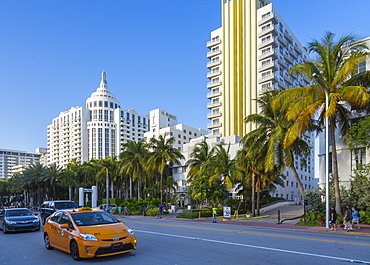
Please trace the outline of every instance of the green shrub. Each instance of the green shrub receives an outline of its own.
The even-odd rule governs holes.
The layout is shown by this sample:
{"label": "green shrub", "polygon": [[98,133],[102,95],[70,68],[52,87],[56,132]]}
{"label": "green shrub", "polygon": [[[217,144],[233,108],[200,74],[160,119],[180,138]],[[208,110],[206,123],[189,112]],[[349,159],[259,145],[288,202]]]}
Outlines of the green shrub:
{"label": "green shrub", "polygon": [[176,218],[192,219],[196,219],[198,218],[198,214],[197,213],[187,214],[181,213],[177,215]]}

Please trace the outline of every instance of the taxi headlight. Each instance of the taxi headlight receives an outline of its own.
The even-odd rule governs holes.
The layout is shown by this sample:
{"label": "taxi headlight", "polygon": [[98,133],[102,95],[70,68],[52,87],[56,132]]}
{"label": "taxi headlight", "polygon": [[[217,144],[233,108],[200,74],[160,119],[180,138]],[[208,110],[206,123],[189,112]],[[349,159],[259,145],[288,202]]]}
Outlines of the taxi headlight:
{"label": "taxi headlight", "polygon": [[126,230],[128,231],[128,236],[130,236],[134,235],[134,231],[131,229]]}
{"label": "taxi headlight", "polygon": [[17,224],[17,222],[16,221],[12,221],[6,220],[5,222],[8,224]]}
{"label": "taxi headlight", "polygon": [[98,240],[94,235],[88,234],[84,234],[80,233],[80,235],[83,240],[92,241],[98,241]]}

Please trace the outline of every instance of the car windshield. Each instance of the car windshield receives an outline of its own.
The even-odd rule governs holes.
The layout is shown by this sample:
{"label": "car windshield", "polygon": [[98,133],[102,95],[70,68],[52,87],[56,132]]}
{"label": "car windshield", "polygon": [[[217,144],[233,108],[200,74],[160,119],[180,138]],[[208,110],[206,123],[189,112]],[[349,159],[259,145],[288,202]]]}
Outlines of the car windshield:
{"label": "car windshield", "polygon": [[6,215],[7,217],[20,216],[31,216],[34,214],[31,211],[27,210],[12,210],[10,211],[6,211]]}
{"label": "car windshield", "polygon": [[72,216],[77,226],[88,226],[105,224],[118,223],[118,220],[113,217],[109,214],[104,212],[87,212],[83,213],[76,213],[72,214]]}
{"label": "car windshield", "polygon": [[74,202],[55,202],[55,208],[58,209],[72,209],[79,208],[77,204]]}

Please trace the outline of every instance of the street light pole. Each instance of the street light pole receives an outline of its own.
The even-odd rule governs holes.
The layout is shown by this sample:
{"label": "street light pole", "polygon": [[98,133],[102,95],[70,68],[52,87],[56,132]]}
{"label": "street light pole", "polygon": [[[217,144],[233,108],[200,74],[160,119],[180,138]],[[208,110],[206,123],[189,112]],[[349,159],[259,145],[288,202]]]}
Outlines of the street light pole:
{"label": "street light pole", "polygon": [[[325,171],[326,191],[326,227],[329,228],[330,211],[329,206],[329,154],[329,119],[327,115],[326,114],[325,121]],[[326,113],[329,107],[329,93],[328,89],[323,82],[316,73],[311,74],[323,88],[325,93],[325,111]]]}

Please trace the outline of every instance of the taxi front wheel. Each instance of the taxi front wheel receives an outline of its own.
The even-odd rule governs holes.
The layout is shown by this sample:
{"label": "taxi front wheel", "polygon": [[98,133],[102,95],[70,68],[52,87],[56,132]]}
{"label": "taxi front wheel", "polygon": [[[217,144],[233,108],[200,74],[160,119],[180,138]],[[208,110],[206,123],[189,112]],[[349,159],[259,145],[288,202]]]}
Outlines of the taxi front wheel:
{"label": "taxi front wheel", "polygon": [[77,261],[81,260],[80,256],[79,255],[78,245],[76,241],[72,241],[70,245],[70,250],[72,258]]}

